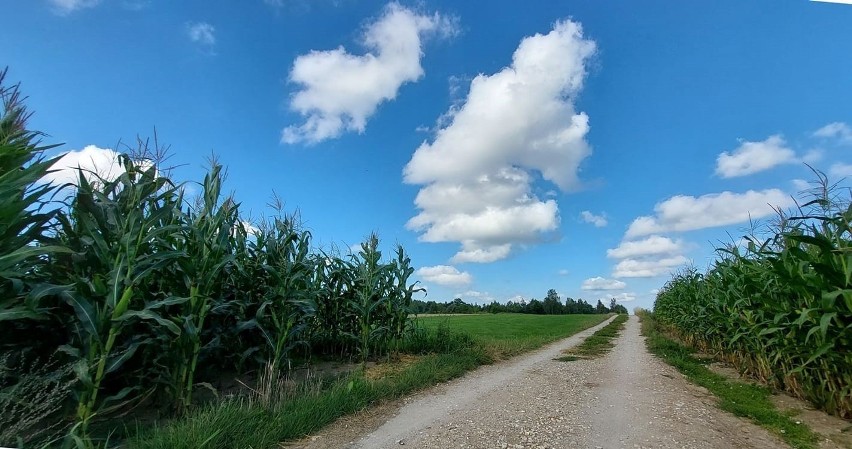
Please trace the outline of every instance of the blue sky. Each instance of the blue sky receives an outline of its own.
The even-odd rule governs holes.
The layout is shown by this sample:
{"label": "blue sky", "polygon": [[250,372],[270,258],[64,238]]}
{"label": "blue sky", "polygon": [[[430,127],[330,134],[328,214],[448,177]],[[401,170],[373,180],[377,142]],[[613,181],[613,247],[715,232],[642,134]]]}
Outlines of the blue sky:
{"label": "blue sky", "polygon": [[628,308],[652,306],[654,294],[671,272],[689,262],[706,269],[717,243],[739,239],[751,218],[772,218],[768,204],[786,207],[812,177],[805,161],[837,179],[852,175],[852,5],[796,1],[627,2],[599,1],[456,2],[426,1],[393,3],[349,0],[249,0],[238,2],[131,0],[37,0],[6,2],[0,65],[9,65],[8,79],[21,82],[33,112],[31,127],[48,132],[47,142],[62,142],[63,165],[108,167],[118,143],[154,135],[169,146],[179,180],[201,180],[207,156],[214,152],[228,168],[227,184],[252,220],[262,219],[274,190],[290,211],[299,210],[318,247],[347,249],[375,230],[388,251],[397,241],[409,251],[430,299],[445,301],[459,295],[469,302],[541,297],[551,288],[578,299],[619,298]]}

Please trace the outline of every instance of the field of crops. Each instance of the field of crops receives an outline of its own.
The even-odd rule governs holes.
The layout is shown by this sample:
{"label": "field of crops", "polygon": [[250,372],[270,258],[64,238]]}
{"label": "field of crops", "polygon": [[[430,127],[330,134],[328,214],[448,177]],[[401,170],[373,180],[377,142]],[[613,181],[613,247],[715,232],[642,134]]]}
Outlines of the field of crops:
{"label": "field of crops", "polygon": [[389,259],[382,257],[376,235],[368,237],[357,254],[331,254],[313,248],[309,231],[301,229],[297,218],[279,213],[251,227],[243,221],[236,198],[222,195],[223,168],[213,162],[196,199],[186,198],[184,188],[159,169],[143,141],[135,158],[122,156],[117,177],[79,171],[76,186],[50,186],[42,181],[54,162],[43,158],[42,135],[26,129],[27,115],[16,88],[0,88],[4,108],[0,120],[0,382],[0,446],[62,435],[70,425],[73,442],[79,447],[99,445],[91,430],[96,421],[109,421],[140,404],[161,416],[181,416],[202,392],[215,390],[216,381],[286,368],[293,361],[324,355],[363,361],[398,349],[410,328],[408,307],[417,288],[409,279],[414,270],[402,246]]}
{"label": "field of crops", "polygon": [[852,417],[852,233],[852,211],[847,190],[839,195],[821,174],[819,186],[809,194],[813,197],[792,215],[782,214],[771,233],[763,238],[749,236],[746,249],[733,246],[719,250],[719,258],[707,273],[689,270],[672,278],[657,296],[653,312],[659,322],[680,334],[687,343],[721,355],[747,374],[810,401],[822,409],[846,418]]}

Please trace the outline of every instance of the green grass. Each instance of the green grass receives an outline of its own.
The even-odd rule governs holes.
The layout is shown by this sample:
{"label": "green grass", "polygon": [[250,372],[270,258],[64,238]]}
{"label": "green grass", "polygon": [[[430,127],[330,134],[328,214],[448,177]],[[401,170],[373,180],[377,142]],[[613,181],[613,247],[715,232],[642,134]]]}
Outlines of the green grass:
{"label": "green grass", "polygon": [[693,351],[661,333],[652,314],[645,312],[640,315],[642,322],[642,333],[647,337],[646,342],[648,350],[676,368],[692,382],[705,388],[719,398],[719,407],[737,416],[744,417],[776,434],[793,448],[808,449],[817,449],[818,436],[805,425],[796,423],[789,414],[779,412],[770,399],[771,391],[766,387],[732,380],[710,370],[703,361],[693,356]]}
{"label": "green grass", "polygon": [[422,388],[455,378],[474,368],[491,361],[479,347],[460,348],[451,354],[434,354],[425,356],[401,371],[376,380],[368,380],[359,372],[340,379],[318,383],[300,388],[281,401],[266,405],[244,398],[226,399],[191,412],[185,417],[154,427],[136,431],[136,436],[128,441],[124,447],[138,449],[251,448],[259,449],[277,447],[278,443],[303,437],[315,432],[340,417],[361,410],[378,401],[396,398]]}
{"label": "green grass", "polygon": [[481,314],[476,315],[427,316],[417,319],[420,325],[428,329],[436,329],[443,325],[454,331],[466,333],[472,336],[475,342],[484,348],[487,353],[496,360],[508,358],[540,347],[546,344],[569,336],[598,324],[606,319],[609,315],[541,315],[519,314]]}
{"label": "green grass", "polygon": [[423,388],[455,378],[481,365],[537,348],[547,343],[579,332],[603,321],[607,315],[589,315],[538,316],[518,314],[500,314],[420,318],[419,323],[421,330],[408,348],[415,352],[429,350],[443,352],[424,355],[400,370],[389,370],[385,376],[377,379],[369,379],[358,373],[339,379],[304,386],[267,405],[244,398],[226,399],[192,411],[185,417],[144,429],[131,430],[135,435],[124,446],[131,449],[250,448],[261,449],[275,447],[278,443],[303,437],[315,432],[340,417],[363,409],[377,402],[400,397]]}
{"label": "green grass", "polygon": [[559,361],[574,361],[579,359],[596,358],[610,351],[614,346],[612,340],[616,338],[624,327],[624,323],[628,320],[628,315],[618,315],[614,320],[587,338],[580,344],[565,351],[568,355],[555,359]]}

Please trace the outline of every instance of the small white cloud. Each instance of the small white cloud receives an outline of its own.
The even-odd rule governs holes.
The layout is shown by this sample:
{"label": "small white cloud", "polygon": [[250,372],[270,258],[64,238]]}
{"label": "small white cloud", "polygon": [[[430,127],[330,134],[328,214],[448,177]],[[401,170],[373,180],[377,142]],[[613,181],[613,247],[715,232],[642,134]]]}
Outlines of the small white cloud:
{"label": "small white cloud", "polygon": [[605,214],[596,215],[589,211],[581,211],[580,217],[584,222],[592,224],[596,227],[605,227],[608,223]]}
{"label": "small white cloud", "polygon": [[679,254],[678,256],[647,260],[635,259],[625,259],[619,262],[614,269],[613,276],[620,278],[633,278],[652,277],[670,274],[676,268],[690,262],[687,258]]}
{"label": "small white cloud", "polygon": [[616,299],[617,303],[627,302],[635,300],[637,295],[633,292],[623,292],[618,294],[602,296],[603,297],[597,298],[602,302],[608,307],[610,299]]}
{"label": "small white cloud", "polygon": [[455,297],[472,300],[471,302],[479,304],[489,303],[495,300],[489,293],[471,290],[465,292],[456,294]]}
{"label": "small white cloud", "polygon": [[460,271],[454,267],[445,265],[438,265],[430,267],[423,267],[417,270],[416,274],[425,281],[445,286],[462,286],[472,284],[473,278],[469,273]]}
{"label": "small white cloud", "polygon": [[847,144],[852,144],[852,128],[844,122],[834,122],[826,125],[814,132],[813,136],[828,139],[832,138],[835,139],[840,143]]}
{"label": "small white cloud", "polygon": [[626,288],[627,284],[621,281],[614,279],[608,279],[601,277],[593,277],[583,281],[581,288],[583,290],[597,291],[608,290],[620,290]]}
{"label": "small white cloud", "polygon": [[94,145],[88,145],[81,150],[68,152],[62,155],[52,167],[53,171],[42,178],[43,182],[49,182],[56,186],[60,186],[68,184],[77,186],[79,182],[79,169],[81,169],[84,175],[89,182],[97,180],[95,174],[108,181],[114,180],[126,171],[119,164],[119,154],[111,149],[100,148]]}
{"label": "small white cloud", "polygon": [[640,216],[631,223],[626,234],[626,239],[672,231],[689,231],[748,222],[751,219],[759,219],[776,213],[774,207],[782,208],[791,207],[795,203],[790,196],[777,188],[760,191],[750,190],[744,193],[723,192],[703,195],[699,197],[680,195],[674,196],[654,206],[655,216]]}
{"label": "small white cloud", "polygon": [[58,15],[67,15],[77,10],[96,7],[102,0],[48,0],[53,7],[53,11]]}
{"label": "small white cloud", "polygon": [[801,162],[808,164],[814,164],[822,160],[824,156],[824,151],[819,148],[812,148],[805,153],[801,158]]}
{"label": "small white cloud", "polygon": [[656,296],[660,291],[660,289],[654,288],[649,291],[650,294]]}
{"label": "small white cloud", "polygon": [[457,27],[454,20],[440,15],[420,15],[396,3],[389,3],[380,19],[368,25],[362,38],[364,45],[371,51],[363,55],[355,55],[348,52],[341,46],[334,50],[314,51],[297,57],[290,73],[290,81],[301,86],[300,90],[293,95],[290,102],[290,108],[306,118],[303,124],[286,127],[282,132],[282,143],[293,144],[302,142],[315,143],[340,136],[345,131],[365,132],[367,122],[381,103],[395,98],[404,83],[418,81],[424,74],[420,61],[423,55],[422,40],[427,34],[452,35]]}
{"label": "small white cloud", "polygon": [[561,276],[568,276],[570,273],[570,271],[566,269],[562,269],[558,270],[557,274]]}
{"label": "small white cloud", "polygon": [[794,179],[791,181],[791,185],[792,183],[794,189],[798,192],[802,192],[810,189],[813,187],[808,181],[801,179]]}
{"label": "small white cloud", "polygon": [[682,241],[656,235],[652,235],[642,240],[636,241],[627,241],[623,242],[616,248],[607,250],[607,256],[610,258],[621,259],[648,256],[671,255],[679,253],[684,250],[684,245]]}
{"label": "small white cloud", "polygon": [[852,164],[838,163],[834,163],[829,169],[829,175],[835,178],[845,178],[852,177]]}
{"label": "small white cloud", "polygon": [[186,26],[187,35],[191,41],[209,49],[213,47],[216,43],[215,32],[215,27],[209,23],[203,22],[197,22],[193,23],[188,23]]}
{"label": "small white cloud", "polygon": [[559,230],[560,218],[556,199],[541,199],[533,193],[532,185],[538,174],[564,191],[576,188],[579,183],[577,172],[579,165],[592,151],[585,138],[590,128],[587,114],[576,111],[574,103],[586,77],[586,64],[595,52],[595,42],[584,38],[580,24],[567,20],[556,23],[550,32],[524,38],[514,52],[511,65],[491,75],[481,74],[472,79],[465,100],[451,106],[439,122],[435,138],[420,145],[404,169],[405,183],[423,185],[415,200],[419,213],[408,222],[407,227],[422,233],[419,240],[429,242],[459,242],[462,249],[452,258],[454,262],[491,262],[508,257],[515,245],[527,245],[549,240]]}
{"label": "small white cloud", "polygon": [[792,163],[797,161],[794,151],[787,147],[783,138],[779,135],[773,135],[763,141],[755,142],[745,141],[736,149],[732,153],[724,152],[718,156],[717,161],[716,174],[724,178],[729,178],[743,176],[766,170],[781,164]]}

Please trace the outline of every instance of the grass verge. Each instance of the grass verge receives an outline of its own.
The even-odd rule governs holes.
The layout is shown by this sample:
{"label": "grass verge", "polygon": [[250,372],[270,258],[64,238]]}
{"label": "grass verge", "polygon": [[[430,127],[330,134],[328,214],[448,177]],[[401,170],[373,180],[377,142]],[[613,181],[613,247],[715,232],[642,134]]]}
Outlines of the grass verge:
{"label": "grass verge", "polygon": [[254,448],[258,449],[276,447],[280,442],[299,438],[311,434],[344,415],[353,413],[381,400],[396,398],[426,386],[449,380],[490,361],[481,348],[469,347],[447,354],[434,354],[425,356],[401,371],[376,380],[369,380],[359,372],[336,380],[318,381],[300,388],[279,400],[264,404],[251,398],[231,398],[198,409],[184,417],[146,430],[137,430],[135,437],[127,441],[125,447],[143,449],[238,448]]}
{"label": "grass verge", "polygon": [[564,351],[566,355],[557,358],[554,360],[568,362],[583,359],[596,358],[610,351],[614,346],[612,340],[616,338],[624,327],[624,323],[628,320],[628,316],[623,314],[615,317],[615,319],[605,326],[587,338],[580,344]]}
{"label": "grass verge", "polygon": [[[184,417],[147,428],[131,430],[126,433],[135,435],[122,446],[132,449],[248,448],[261,449],[276,447],[282,442],[297,439],[315,432],[342,416],[356,412],[382,400],[397,398],[423,388],[455,378],[481,365],[537,348],[545,344],[581,331],[600,323],[606,316],[596,315],[530,316],[526,315],[500,314],[457,317],[432,317],[420,320],[421,328],[410,337],[405,346],[405,352],[423,354],[415,361],[398,370],[390,368],[383,377],[372,379],[360,372],[338,379],[312,381],[294,390],[281,393],[273,401],[244,397],[225,399],[194,410]],[[264,391],[277,390],[273,385]]]}
{"label": "grass verge", "polygon": [[719,407],[740,417],[744,417],[776,434],[792,447],[799,449],[817,449],[819,437],[805,425],[790,419],[793,415],[780,412],[770,400],[771,392],[768,387],[733,380],[712,371],[706,366],[706,362],[695,357],[692,350],[664,335],[659,328],[651,312],[640,313],[642,334],[646,337],[648,350],[676,368],[692,382],[705,388],[719,398]]}

